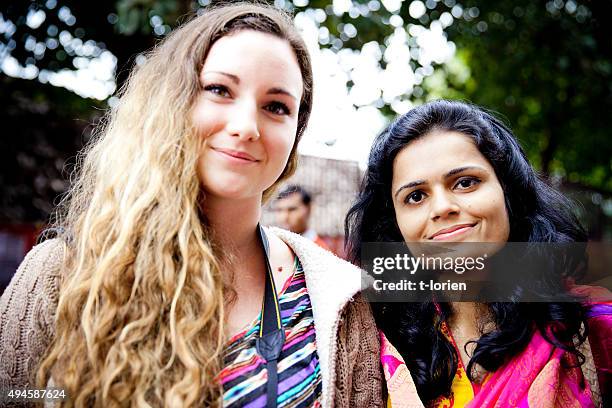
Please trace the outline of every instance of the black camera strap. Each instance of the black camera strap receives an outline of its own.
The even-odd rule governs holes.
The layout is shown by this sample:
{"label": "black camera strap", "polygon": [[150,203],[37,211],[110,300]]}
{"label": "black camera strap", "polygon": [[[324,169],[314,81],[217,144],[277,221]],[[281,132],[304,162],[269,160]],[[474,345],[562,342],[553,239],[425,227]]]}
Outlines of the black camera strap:
{"label": "black camera strap", "polygon": [[256,350],[261,357],[266,361],[266,368],[268,373],[267,392],[267,408],[277,408],[278,376],[277,365],[285,339],[285,335],[280,314],[280,307],[275,286],[269,258],[269,243],[262,227],[258,223],[258,234],[265,253],[266,272],[264,296],[263,298],[260,328],[256,341]]}

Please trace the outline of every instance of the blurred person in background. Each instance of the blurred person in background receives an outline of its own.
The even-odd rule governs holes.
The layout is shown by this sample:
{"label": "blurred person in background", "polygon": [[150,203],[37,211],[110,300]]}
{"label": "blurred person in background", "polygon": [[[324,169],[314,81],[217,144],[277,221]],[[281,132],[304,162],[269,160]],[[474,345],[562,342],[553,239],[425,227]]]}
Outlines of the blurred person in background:
{"label": "blurred person in background", "polygon": [[298,185],[288,185],[278,194],[274,206],[274,210],[277,222],[281,227],[293,232],[301,235],[313,241],[318,245],[327,250],[331,250],[325,242],[310,225],[310,220],[312,204],[312,197],[304,188]]}
{"label": "blurred person in background", "polygon": [[360,270],[296,235],[280,229],[260,228],[261,203],[273,195],[274,187],[293,173],[297,162],[296,148],[307,123],[312,104],[312,73],[309,54],[289,15],[270,6],[243,2],[215,4],[171,33],[146,55],[146,62],[135,67],[114,108],[83,155],[76,178],[54,221],[57,237],[43,241],[29,252],[0,300],[0,385],[4,397],[8,389],[44,388],[51,384],[66,391],[64,406],[97,407],[151,406],[180,407],[224,406],[293,407],[382,407],[382,377],[378,339],[370,307],[360,295]]}

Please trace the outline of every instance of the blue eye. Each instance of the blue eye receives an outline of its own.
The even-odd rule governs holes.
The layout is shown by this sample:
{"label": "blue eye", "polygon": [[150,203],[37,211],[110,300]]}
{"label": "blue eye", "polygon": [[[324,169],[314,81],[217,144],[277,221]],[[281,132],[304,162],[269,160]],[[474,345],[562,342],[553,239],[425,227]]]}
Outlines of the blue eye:
{"label": "blue eye", "polygon": [[226,86],[222,85],[215,84],[211,84],[204,87],[204,91],[210,92],[217,95],[221,97],[230,97],[231,95],[228,88]]}
{"label": "blue eye", "polygon": [[279,102],[271,102],[271,103],[265,106],[265,109],[272,113],[279,115],[290,115],[290,111],[288,107],[283,103]]}

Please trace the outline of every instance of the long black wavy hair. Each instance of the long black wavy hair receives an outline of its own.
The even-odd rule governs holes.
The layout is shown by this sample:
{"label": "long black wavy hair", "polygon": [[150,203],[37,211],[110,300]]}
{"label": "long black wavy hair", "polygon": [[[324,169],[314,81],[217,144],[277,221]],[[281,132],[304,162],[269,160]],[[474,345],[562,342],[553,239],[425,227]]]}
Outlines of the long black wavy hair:
{"label": "long black wavy hair", "polygon": [[[396,221],[391,192],[394,159],[400,151],[413,141],[435,130],[459,132],[471,138],[484,157],[490,162],[503,189],[510,227],[509,242],[557,242],[561,243],[586,242],[586,233],[575,216],[572,203],[540,178],[529,163],[524,152],[509,128],[491,114],[476,106],[457,101],[437,100],[415,108],[400,116],[375,139],[359,195],[345,219],[346,247],[350,261],[361,266],[361,246],[363,242],[402,242],[403,238]],[[425,403],[444,395],[449,397],[452,381],[458,366],[458,357],[454,348],[441,331],[440,324],[452,315],[450,304],[429,302],[419,303],[371,303],[378,326],[402,355],[414,379],[419,395]],[[483,333],[477,341],[467,369],[471,380],[475,363],[491,373],[526,347],[536,329],[551,343],[576,355],[580,365],[585,358],[575,347],[586,339],[585,311],[579,302],[540,302],[534,303],[499,302],[486,304],[496,329]],[[572,253],[573,258],[565,263],[565,269],[587,262],[584,250]],[[563,276],[572,276],[572,270],[555,272],[559,282]],[[544,298],[554,293],[541,293]]]}

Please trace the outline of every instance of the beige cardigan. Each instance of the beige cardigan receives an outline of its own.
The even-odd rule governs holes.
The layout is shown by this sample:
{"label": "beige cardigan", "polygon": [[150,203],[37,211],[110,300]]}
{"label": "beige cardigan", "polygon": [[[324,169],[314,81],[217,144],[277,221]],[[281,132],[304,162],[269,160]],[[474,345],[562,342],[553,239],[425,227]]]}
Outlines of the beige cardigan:
{"label": "beige cardigan", "polygon": [[[374,320],[369,306],[359,294],[361,286],[359,269],[322,249],[309,240],[287,231],[269,227],[268,232],[276,235],[291,247],[302,263],[313,310],[316,333],[317,348],[322,376],[322,406],[327,407],[384,407],[383,375],[380,360],[380,345]],[[39,244],[28,253],[0,300],[0,390],[31,388],[30,375],[34,372],[54,334],[55,328],[54,322],[59,292],[63,246],[59,240],[53,239]]]}

